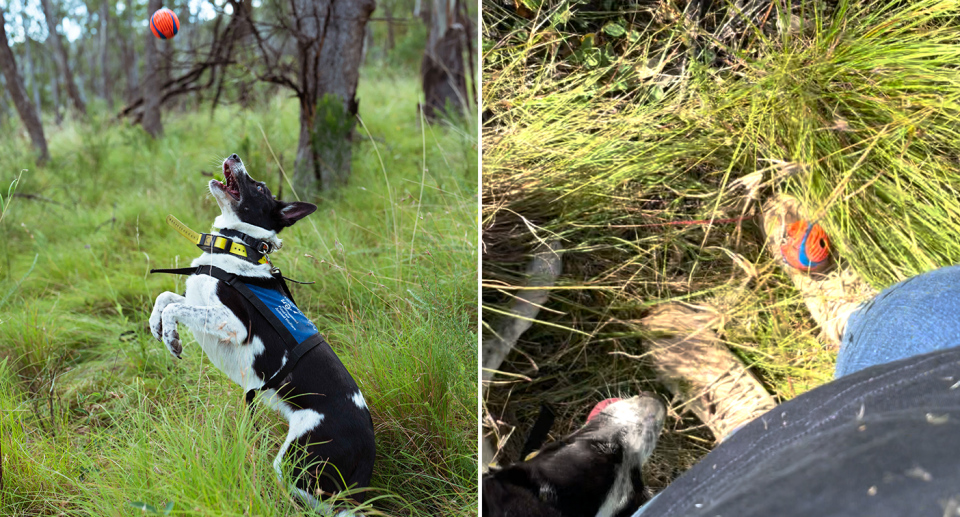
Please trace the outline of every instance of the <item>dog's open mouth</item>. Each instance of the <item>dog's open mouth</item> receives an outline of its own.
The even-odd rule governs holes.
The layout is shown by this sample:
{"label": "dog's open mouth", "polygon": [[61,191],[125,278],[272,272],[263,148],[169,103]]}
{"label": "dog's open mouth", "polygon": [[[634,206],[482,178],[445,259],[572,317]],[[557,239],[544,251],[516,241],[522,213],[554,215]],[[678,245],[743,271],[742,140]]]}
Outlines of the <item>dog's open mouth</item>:
{"label": "dog's open mouth", "polygon": [[220,182],[215,180],[222,190],[232,197],[235,200],[239,200],[240,196],[239,188],[235,177],[231,170],[230,166],[226,163],[223,164],[224,178],[224,182]]}

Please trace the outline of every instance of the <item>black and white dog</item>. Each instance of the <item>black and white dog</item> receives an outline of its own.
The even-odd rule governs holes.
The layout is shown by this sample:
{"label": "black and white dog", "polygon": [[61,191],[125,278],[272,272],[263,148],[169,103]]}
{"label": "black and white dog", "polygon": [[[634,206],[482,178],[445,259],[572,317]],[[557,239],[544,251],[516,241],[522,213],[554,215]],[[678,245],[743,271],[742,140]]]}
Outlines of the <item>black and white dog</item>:
{"label": "black and white dog", "polygon": [[[282,481],[281,462],[294,442],[306,453],[296,465],[296,482],[292,488],[309,507],[330,512],[332,506],[320,500],[349,488],[368,487],[375,458],[375,445],[372,419],[364,398],[352,377],[329,346],[317,334],[312,337],[320,342],[299,358],[285,344],[282,330],[240,291],[251,289],[277,297],[281,318],[294,311],[301,319],[294,322],[316,334],[316,329],[291,302],[283,280],[273,275],[269,259],[258,261],[209,248],[191,264],[198,270],[187,279],[185,297],[168,291],[158,296],[149,321],[152,335],[165,344],[170,353],[179,358],[183,350],[176,324],[187,325],[213,364],[246,390],[262,390],[262,401],[280,412],[289,423],[289,432],[273,465]],[[282,246],[277,233],[317,210],[315,205],[303,202],[285,202],[275,199],[264,183],[252,180],[236,153],[223,162],[224,182],[211,180],[208,187],[223,213],[214,220],[214,238],[222,236],[242,245],[249,244],[249,255],[258,255],[254,249],[268,253]],[[361,490],[349,496],[360,503],[366,498]],[[285,376],[279,378],[291,359],[296,362]],[[231,278],[229,282],[210,275],[209,270]],[[276,388],[264,389],[269,379]]]}
{"label": "black and white dog", "polygon": [[482,478],[482,516],[488,517],[526,516],[531,517],[629,517],[646,501],[640,468],[653,452],[665,418],[665,406],[653,395],[641,395],[629,399],[612,401],[609,405],[595,409],[584,426],[559,441],[546,444],[533,459],[491,471]]}

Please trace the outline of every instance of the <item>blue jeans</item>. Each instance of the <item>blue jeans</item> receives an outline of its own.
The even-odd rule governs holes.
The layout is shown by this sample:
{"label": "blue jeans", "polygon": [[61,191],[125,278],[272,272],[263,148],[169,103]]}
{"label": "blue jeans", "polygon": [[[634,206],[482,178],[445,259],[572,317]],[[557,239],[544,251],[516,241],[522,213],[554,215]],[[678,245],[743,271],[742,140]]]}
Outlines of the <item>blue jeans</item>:
{"label": "blue jeans", "polygon": [[865,303],[851,315],[844,333],[840,350],[838,354],[834,377],[838,378],[871,366],[960,345],[960,266],[951,266],[935,270],[907,279],[884,290],[873,299]]}
{"label": "blue jeans", "polygon": [[[861,305],[849,318],[837,359],[834,377],[839,378],[869,367],[960,345],[960,266],[951,266],[935,270],[907,279],[884,290],[871,300]],[[633,517],[638,517],[644,513],[645,505],[636,512]]]}

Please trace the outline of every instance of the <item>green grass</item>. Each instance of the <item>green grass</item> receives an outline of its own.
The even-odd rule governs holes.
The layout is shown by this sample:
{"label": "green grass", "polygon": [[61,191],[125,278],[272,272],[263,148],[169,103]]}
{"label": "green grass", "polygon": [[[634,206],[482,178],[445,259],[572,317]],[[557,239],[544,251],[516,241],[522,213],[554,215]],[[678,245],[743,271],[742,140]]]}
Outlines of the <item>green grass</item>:
{"label": "green grass", "polygon": [[[143,503],[161,513],[172,503],[171,515],[298,515],[304,513],[277,483],[271,464],[286,431],[286,423],[272,411],[246,412],[242,391],[212,365],[186,330],[182,361],[176,361],[149,334],[146,322],[156,296],[164,290],[183,291],[183,278],[148,274],[148,269],[188,264],[199,252],[163,221],[171,213],[195,230],[206,231],[219,210],[205,187],[223,156],[238,152],[251,174],[288,200],[294,198],[280,171],[292,172],[298,133],[297,102],[279,95],[253,111],[226,107],[213,113],[165,113],[165,138],[153,142],[139,129],[99,118],[47,129],[53,160],[45,167],[35,168],[20,130],[8,126],[0,143],[0,180],[5,182],[23,171],[16,193],[33,197],[10,197],[0,227],[5,245],[0,255],[0,297],[10,295],[0,310],[0,422],[4,471],[0,510],[3,515],[143,515],[132,503]],[[272,258],[288,277],[317,282],[292,288],[302,310],[314,321],[361,386],[373,414],[378,454],[372,483],[373,511],[394,515],[459,515],[476,509],[476,211],[477,137],[470,124],[421,126],[417,115],[418,81],[403,75],[382,79],[366,69],[358,95],[363,105],[349,186],[320,196],[317,212],[283,234],[285,247]]]}
{"label": "green grass", "polygon": [[[525,13],[490,5],[484,12],[485,33],[497,36],[484,42],[484,176],[483,181],[484,303],[496,308],[509,302],[509,286],[523,282],[518,273],[537,239],[561,239],[566,249],[564,278],[543,321],[585,333],[541,326],[523,338],[530,355],[515,358],[505,369],[534,377],[529,386],[492,391],[488,408],[500,415],[509,404],[521,431],[534,417],[539,400],[549,400],[565,408],[568,428],[576,425],[601,392],[632,392],[655,379],[611,352],[641,353],[644,333],[637,320],[654,304],[677,299],[716,304],[731,317],[723,335],[731,349],[755,369],[774,396],[785,400],[831,379],[835,355],[818,342],[817,331],[792,284],[781,275],[755,220],[709,225],[694,221],[756,215],[759,200],[782,191],[801,197],[826,228],[841,259],[878,289],[930,269],[960,262],[960,245],[952,236],[960,232],[960,162],[957,158],[960,87],[958,1],[899,2],[846,0],[792,5],[792,13],[805,21],[802,34],[778,32],[775,21],[787,5],[772,8],[765,25],[746,25],[733,37],[721,35],[726,4],[719,2],[704,20],[698,44],[670,4],[641,2],[631,9],[587,12],[601,4],[531,0]],[[736,252],[758,269],[758,277],[744,284],[746,276],[727,253]],[[734,182],[750,175],[760,181],[755,197]],[[669,431],[686,436],[687,418],[673,418]]]}

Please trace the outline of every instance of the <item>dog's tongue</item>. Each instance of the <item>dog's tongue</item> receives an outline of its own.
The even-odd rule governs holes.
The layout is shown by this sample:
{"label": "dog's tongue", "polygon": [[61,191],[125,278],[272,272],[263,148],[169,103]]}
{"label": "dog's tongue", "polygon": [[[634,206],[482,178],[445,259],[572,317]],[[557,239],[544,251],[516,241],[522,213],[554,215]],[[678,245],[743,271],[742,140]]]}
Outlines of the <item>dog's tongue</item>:
{"label": "dog's tongue", "polygon": [[587,418],[587,423],[599,414],[608,406],[612,404],[621,400],[620,398],[610,398],[604,400],[600,402],[592,409]]}

